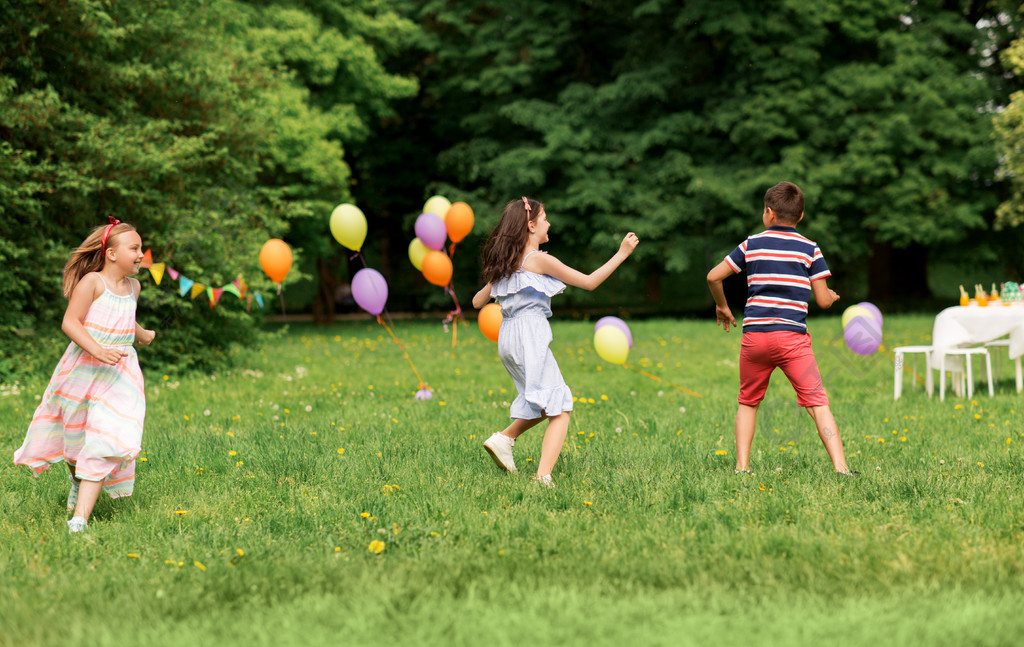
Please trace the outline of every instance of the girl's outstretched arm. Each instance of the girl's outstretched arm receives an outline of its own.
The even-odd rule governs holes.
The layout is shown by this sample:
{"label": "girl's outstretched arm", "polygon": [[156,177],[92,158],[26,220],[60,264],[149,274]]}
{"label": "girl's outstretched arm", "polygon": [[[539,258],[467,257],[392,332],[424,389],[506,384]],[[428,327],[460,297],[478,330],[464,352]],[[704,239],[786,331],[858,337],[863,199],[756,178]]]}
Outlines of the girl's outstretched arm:
{"label": "girl's outstretched arm", "polygon": [[589,274],[584,274],[568,266],[549,254],[532,254],[527,260],[525,269],[536,273],[549,275],[560,280],[568,285],[592,291],[604,282],[624,260],[630,256],[639,243],[638,237],[631,231],[624,238],[618,251],[604,264],[596,270]]}
{"label": "girl's outstretched arm", "polygon": [[480,309],[490,300],[491,288],[491,284],[489,281],[483,288],[474,295],[472,302],[474,308]]}
{"label": "girl's outstretched arm", "polygon": [[78,283],[72,293],[62,323],[62,331],[76,344],[99,361],[112,366],[129,353],[123,350],[112,348],[105,348],[93,339],[84,326],[84,320],[92,303],[103,291],[104,287],[99,278],[93,273],[88,273]]}

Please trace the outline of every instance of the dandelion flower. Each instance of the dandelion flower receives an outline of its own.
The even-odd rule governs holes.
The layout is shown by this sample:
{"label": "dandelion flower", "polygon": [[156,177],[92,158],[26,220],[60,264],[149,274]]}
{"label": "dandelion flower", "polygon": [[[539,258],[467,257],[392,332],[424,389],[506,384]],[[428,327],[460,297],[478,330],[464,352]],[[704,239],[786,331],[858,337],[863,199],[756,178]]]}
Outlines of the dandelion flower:
{"label": "dandelion flower", "polygon": [[716,455],[722,456],[727,455],[727,450],[717,450],[716,453]]}
{"label": "dandelion flower", "polygon": [[375,554],[380,554],[384,551],[386,547],[386,542],[379,540],[374,540],[369,543],[368,547],[368,551]]}
{"label": "dandelion flower", "polygon": [[134,553],[127,553],[127,555],[129,558],[136,559],[139,557],[138,554]]}
{"label": "dandelion flower", "polygon": [[359,515],[363,518],[368,518],[370,515],[371,514],[367,512],[363,512]]}
{"label": "dandelion flower", "polygon": [[186,510],[177,510],[176,509],[175,514],[180,516],[183,515],[187,514],[189,512]]}
{"label": "dandelion flower", "polygon": [[230,456],[234,456],[238,454],[237,453],[235,450],[229,450],[229,454]]}
{"label": "dandelion flower", "polygon": [[584,505],[589,506],[591,506],[593,503],[590,501],[584,500]]}
{"label": "dandelion flower", "polygon": [[202,571],[206,571],[207,567],[203,564],[197,560],[193,560],[195,561],[193,562],[195,567]]}
{"label": "dandelion flower", "polygon": [[344,453],[345,451],[345,449],[343,448],[338,448],[337,452],[339,455]]}
{"label": "dandelion flower", "polygon": [[244,553],[243,549],[240,548],[236,548],[236,553],[239,557],[243,557],[245,553]]}

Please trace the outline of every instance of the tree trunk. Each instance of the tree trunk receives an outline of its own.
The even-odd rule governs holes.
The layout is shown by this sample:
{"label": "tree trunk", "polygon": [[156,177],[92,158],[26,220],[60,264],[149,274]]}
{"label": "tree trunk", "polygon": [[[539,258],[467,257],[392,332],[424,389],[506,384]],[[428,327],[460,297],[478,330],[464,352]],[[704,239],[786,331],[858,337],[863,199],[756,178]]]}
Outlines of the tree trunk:
{"label": "tree trunk", "polygon": [[317,296],[314,302],[314,319],[317,324],[328,324],[333,323],[335,311],[335,301],[334,297],[336,284],[332,269],[326,259],[321,258],[316,261],[319,276]]}

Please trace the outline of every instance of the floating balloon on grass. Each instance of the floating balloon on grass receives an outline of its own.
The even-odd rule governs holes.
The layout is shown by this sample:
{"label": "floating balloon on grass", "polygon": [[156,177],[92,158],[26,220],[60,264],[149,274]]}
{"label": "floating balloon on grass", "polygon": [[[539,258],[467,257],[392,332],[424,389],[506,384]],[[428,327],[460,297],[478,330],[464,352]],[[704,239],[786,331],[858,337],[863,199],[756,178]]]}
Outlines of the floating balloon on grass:
{"label": "floating balloon on grass", "polygon": [[464,202],[456,202],[451,205],[444,220],[448,236],[454,243],[461,242],[472,229],[474,222],[474,214],[472,209]]}
{"label": "floating balloon on grass", "polygon": [[490,303],[481,308],[478,318],[478,324],[484,336],[492,341],[497,342],[502,319],[501,306],[496,303]]}
{"label": "floating balloon on grass", "polygon": [[352,295],[357,304],[364,310],[373,315],[380,315],[386,303],[388,295],[388,288],[386,280],[378,271],[370,268],[363,268],[355,274],[351,283]]}
{"label": "floating balloon on grass", "polygon": [[435,195],[428,199],[425,203],[423,209],[423,213],[433,213],[439,216],[444,221],[451,206],[451,204],[449,200],[443,196]]}
{"label": "floating balloon on grass", "polygon": [[430,250],[422,242],[419,238],[414,238],[410,243],[408,250],[408,254],[411,262],[416,269],[422,272],[422,262],[424,257]]}
{"label": "floating balloon on grass", "polygon": [[606,325],[595,332],[594,341],[595,348],[599,356],[606,361],[616,364],[624,364],[628,356],[629,350],[629,343],[624,332],[617,327],[610,325]]}
{"label": "floating balloon on grass", "polygon": [[844,339],[849,349],[860,355],[869,355],[878,350],[882,341],[882,326],[871,314],[867,316],[859,316],[850,320],[848,325],[844,329]]}
{"label": "floating balloon on grass", "polygon": [[447,234],[444,222],[437,214],[430,212],[425,212],[418,217],[415,224],[415,231],[416,235],[424,245],[430,249],[439,251],[443,249]]}
{"label": "floating balloon on grass", "polygon": [[620,318],[612,316],[606,316],[599,319],[595,325],[595,333],[603,327],[609,325],[616,327],[624,333],[628,342],[628,348],[632,349],[633,343],[632,335],[627,324]]}
{"label": "floating balloon on grass", "polygon": [[330,217],[330,229],[336,240],[345,247],[357,252],[361,250],[361,246],[365,240],[367,231],[367,224],[366,219],[362,211],[354,205],[349,203],[344,203],[337,206],[333,211]]}
{"label": "floating balloon on grass", "polygon": [[424,257],[422,263],[422,272],[425,278],[432,284],[443,287],[448,285],[451,281],[453,270],[452,264],[450,258],[442,252],[438,251],[429,251]]}
{"label": "floating balloon on grass", "polygon": [[287,243],[279,239],[270,239],[262,246],[259,257],[260,263],[263,270],[270,279],[280,287],[280,285],[290,270],[293,259],[291,250]]}

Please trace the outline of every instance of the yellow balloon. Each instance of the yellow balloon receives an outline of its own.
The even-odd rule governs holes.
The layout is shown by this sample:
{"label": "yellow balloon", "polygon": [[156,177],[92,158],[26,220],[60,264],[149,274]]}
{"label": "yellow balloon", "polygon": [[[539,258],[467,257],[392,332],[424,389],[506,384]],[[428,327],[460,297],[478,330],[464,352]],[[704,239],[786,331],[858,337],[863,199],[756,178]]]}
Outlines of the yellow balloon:
{"label": "yellow balloon", "polygon": [[600,357],[606,361],[616,364],[624,364],[628,356],[629,348],[628,341],[624,332],[615,326],[603,326],[595,332],[594,341],[595,348]]}
{"label": "yellow balloon", "polygon": [[861,316],[867,316],[870,318],[874,319],[874,314],[868,309],[858,305],[847,307],[842,316],[842,326],[844,330],[848,324],[853,318]]}
{"label": "yellow balloon", "polygon": [[423,209],[423,213],[433,213],[439,216],[444,221],[451,206],[450,200],[440,195],[435,195],[428,199],[424,205]]}
{"label": "yellow balloon", "polygon": [[419,238],[414,238],[411,242],[408,249],[408,254],[411,262],[418,271],[422,271],[422,267],[423,259],[427,253],[431,250],[425,246]]}
{"label": "yellow balloon", "polygon": [[354,251],[359,251],[365,239],[367,231],[367,223],[363,212],[353,204],[344,203],[337,206],[333,211],[330,217],[330,228],[333,235],[340,244]]}

